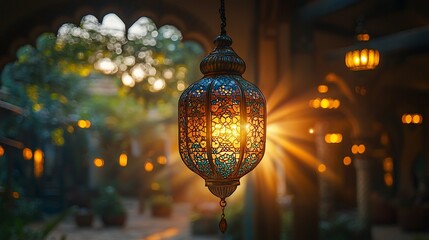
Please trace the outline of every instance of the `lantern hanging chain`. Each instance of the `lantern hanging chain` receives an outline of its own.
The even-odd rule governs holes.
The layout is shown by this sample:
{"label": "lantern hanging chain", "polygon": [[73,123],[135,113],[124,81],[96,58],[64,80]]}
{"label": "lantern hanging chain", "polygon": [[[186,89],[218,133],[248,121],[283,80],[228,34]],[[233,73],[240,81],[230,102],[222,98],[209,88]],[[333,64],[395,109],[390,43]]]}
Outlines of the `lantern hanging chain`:
{"label": "lantern hanging chain", "polygon": [[222,233],[224,233],[226,231],[227,227],[227,222],[225,218],[224,210],[227,204],[226,200],[224,199],[226,198],[221,198],[220,203],[221,208],[222,212],[221,215],[221,219],[219,223],[219,228]]}
{"label": "lantern hanging chain", "polygon": [[221,26],[220,24],[221,28],[221,36],[225,36],[226,34],[226,29],[225,31],[226,26],[226,22],[225,9],[225,4],[224,0],[221,0],[221,5],[219,11],[221,22]]}

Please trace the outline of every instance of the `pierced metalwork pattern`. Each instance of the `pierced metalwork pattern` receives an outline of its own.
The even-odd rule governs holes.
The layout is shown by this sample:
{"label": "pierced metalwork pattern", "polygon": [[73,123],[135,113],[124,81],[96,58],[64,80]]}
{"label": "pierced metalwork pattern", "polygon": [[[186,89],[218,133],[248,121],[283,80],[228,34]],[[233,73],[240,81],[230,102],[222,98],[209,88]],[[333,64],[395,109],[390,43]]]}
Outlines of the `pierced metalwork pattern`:
{"label": "pierced metalwork pattern", "polygon": [[244,159],[244,162],[241,166],[239,172],[240,176],[245,174],[252,170],[264,155],[266,138],[266,131],[265,133],[266,125],[266,105],[265,100],[262,94],[258,88],[252,84],[244,80],[242,84],[245,90],[246,102],[247,127],[246,144]]}
{"label": "pierced metalwork pattern", "polygon": [[231,47],[232,41],[229,36],[223,35],[217,37],[215,41],[216,47],[210,54],[203,59],[200,65],[200,69],[204,76],[201,80],[192,85],[182,93],[179,102],[179,148],[182,159],[187,166],[206,180],[206,185],[213,194],[222,199],[229,197],[240,183],[239,179],[253,169],[261,160],[264,154],[266,137],[266,105],[264,97],[258,88],[241,77],[246,68],[244,61],[237,55]]}
{"label": "pierced metalwork pattern", "polygon": [[205,77],[188,88],[182,95],[179,101],[179,145],[182,158],[186,165],[205,179],[237,179],[252,170],[262,158],[265,150],[265,119],[266,114],[265,99],[257,87],[246,81],[240,75],[216,75]]}
{"label": "pierced metalwork pattern", "polygon": [[212,171],[209,164],[207,155],[206,136],[207,136],[206,131],[206,104],[203,102],[207,95],[207,91],[204,87],[210,82],[207,80],[202,80],[190,86],[184,93],[179,100],[179,129],[186,129],[186,131],[179,131],[179,138],[182,139],[179,146],[182,158],[186,165],[190,167],[193,171],[201,175],[211,175]]}

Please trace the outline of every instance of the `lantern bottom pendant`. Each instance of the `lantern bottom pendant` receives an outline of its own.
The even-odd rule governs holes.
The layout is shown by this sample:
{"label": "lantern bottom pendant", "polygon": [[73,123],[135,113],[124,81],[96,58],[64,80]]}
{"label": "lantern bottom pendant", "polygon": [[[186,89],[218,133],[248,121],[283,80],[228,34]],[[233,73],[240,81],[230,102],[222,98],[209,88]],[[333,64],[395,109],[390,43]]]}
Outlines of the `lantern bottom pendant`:
{"label": "lantern bottom pendant", "polygon": [[220,205],[222,210],[221,219],[219,223],[219,228],[222,233],[226,233],[225,232],[227,229],[227,222],[225,217],[224,210],[227,204],[225,200],[225,199],[222,198],[220,202]]}
{"label": "lantern bottom pendant", "polygon": [[240,184],[239,179],[235,179],[215,180],[210,180],[206,179],[206,185],[209,189],[211,193],[220,198],[220,206],[222,211],[221,215],[221,219],[219,223],[219,228],[222,233],[224,233],[227,229],[227,222],[225,217],[224,210],[227,204],[225,198],[229,197],[236,189],[239,184]]}
{"label": "lantern bottom pendant", "polygon": [[216,180],[210,180],[206,179],[205,183],[206,185],[209,189],[211,193],[218,197],[222,199],[224,199],[228,197],[235,191],[237,187],[240,183],[239,179]]}
{"label": "lantern bottom pendant", "polygon": [[222,233],[225,233],[227,229],[227,222],[225,218],[221,218],[220,222],[219,223],[219,228]]}

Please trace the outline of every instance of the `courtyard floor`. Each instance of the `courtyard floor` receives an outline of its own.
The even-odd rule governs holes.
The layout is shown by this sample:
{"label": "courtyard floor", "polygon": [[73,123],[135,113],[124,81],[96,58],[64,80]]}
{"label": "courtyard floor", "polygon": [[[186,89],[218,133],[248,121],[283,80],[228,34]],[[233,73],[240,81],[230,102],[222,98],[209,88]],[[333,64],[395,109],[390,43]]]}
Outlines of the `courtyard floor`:
{"label": "courtyard floor", "polygon": [[[124,201],[127,211],[127,222],[125,227],[119,228],[110,227],[106,228],[102,224],[98,217],[92,227],[88,228],[80,228],[75,225],[72,215],[70,216],[61,223],[49,236],[46,240],[60,240],[62,235],[66,236],[66,240],[218,240],[222,239],[222,235],[216,235],[196,236],[191,234],[190,219],[192,211],[191,205],[186,203],[175,203],[172,216],[169,218],[155,218],[151,216],[149,211],[145,211],[142,215],[138,211],[138,201],[131,199],[125,199]],[[405,233],[397,225],[388,225],[386,226],[374,226],[372,229],[372,236],[373,240],[429,240],[429,232],[417,233]]]}
{"label": "courtyard floor", "polygon": [[170,239],[179,240],[216,240],[221,239],[221,235],[203,236],[192,236],[190,226],[190,217],[192,209],[190,204],[182,203],[175,203],[171,218],[157,218],[151,217],[149,211],[145,211],[142,215],[138,211],[138,201],[128,199],[124,201],[127,211],[127,221],[125,227],[118,228],[112,227],[104,227],[98,217],[91,228],[80,228],[75,225],[72,215],[66,219],[49,235],[48,240],[60,240],[62,235],[66,236],[66,240],[166,240]]}

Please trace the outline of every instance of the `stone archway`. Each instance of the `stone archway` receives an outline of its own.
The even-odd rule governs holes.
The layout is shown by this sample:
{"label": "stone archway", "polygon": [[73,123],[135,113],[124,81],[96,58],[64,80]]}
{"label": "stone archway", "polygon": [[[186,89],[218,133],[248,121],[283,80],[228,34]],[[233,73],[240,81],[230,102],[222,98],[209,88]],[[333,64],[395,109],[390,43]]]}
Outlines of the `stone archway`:
{"label": "stone archway", "polygon": [[0,68],[15,58],[15,54],[19,47],[26,44],[34,44],[38,36],[45,32],[56,32],[62,24],[69,22],[70,23],[78,24],[83,16],[91,14],[100,19],[108,13],[115,12],[125,23],[127,27],[131,26],[136,20],[143,16],[149,17],[156,23],[161,26],[167,24],[176,26],[182,33],[185,41],[189,40],[197,42],[202,45],[206,52],[210,51],[212,47],[212,38],[215,34],[210,31],[208,26],[202,21],[190,13],[170,4],[155,2],[132,3],[131,1],[110,1],[104,4],[93,2],[76,4],[76,2],[52,4],[26,17],[23,17],[14,23],[10,24],[9,28],[0,31],[3,37],[0,41]]}

